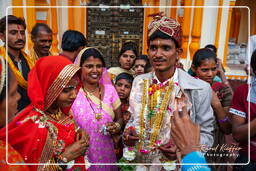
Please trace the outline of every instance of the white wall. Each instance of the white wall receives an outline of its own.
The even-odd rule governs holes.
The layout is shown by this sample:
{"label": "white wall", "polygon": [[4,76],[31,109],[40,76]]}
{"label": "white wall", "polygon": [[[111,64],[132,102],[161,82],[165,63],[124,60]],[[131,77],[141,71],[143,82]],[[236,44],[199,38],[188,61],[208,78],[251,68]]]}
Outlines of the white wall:
{"label": "white wall", "polygon": [[[58,29],[58,41],[59,49],[61,49],[61,43],[62,39],[61,39],[63,34],[68,28],[68,8],[58,8],[57,10],[58,24],[59,28]],[[62,1],[57,1],[57,5],[60,6],[68,6],[68,1],[66,0],[60,0]]]}
{"label": "white wall", "polygon": [[215,42],[216,28],[218,13],[218,7],[210,7],[213,6],[218,6],[218,0],[205,0],[204,3],[205,8],[203,10],[203,17],[201,35],[200,44],[200,48],[201,48],[208,44],[214,44]]}
{"label": "white wall", "polygon": [[[12,5],[12,1],[11,0],[5,1],[7,0],[0,0],[0,5],[1,3],[0,8],[0,18],[4,17],[5,15],[6,17],[6,13],[7,7]],[[9,9],[8,12],[10,14],[12,14],[12,9]]]}
{"label": "white wall", "polygon": [[[224,57],[224,53],[226,37],[227,30],[228,18],[228,13],[229,9],[227,8],[223,8],[222,11],[221,23],[220,28],[219,40],[217,50],[218,48],[218,58],[223,59]],[[229,6],[229,1],[231,0],[224,0],[223,2],[223,6]]]}

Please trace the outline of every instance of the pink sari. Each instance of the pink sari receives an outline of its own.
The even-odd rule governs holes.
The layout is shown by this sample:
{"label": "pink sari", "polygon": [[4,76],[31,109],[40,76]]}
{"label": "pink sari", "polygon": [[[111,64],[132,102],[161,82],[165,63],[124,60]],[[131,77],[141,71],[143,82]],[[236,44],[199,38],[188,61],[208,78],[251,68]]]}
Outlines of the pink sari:
{"label": "pink sari", "polygon": [[[90,164],[99,163],[115,163],[117,162],[114,150],[114,144],[112,139],[110,135],[102,135],[101,130],[102,126],[109,122],[113,121],[115,116],[113,110],[117,109],[121,104],[117,93],[113,85],[109,84],[104,84],[104,95],[102,103],[102,110],[98,109],[98,107],[101,100],[87,92],[87,98],[85,93],[82,88],[80,89],[76,99],[72,106],[72,110],[74,114],[74,117],[78,125],[89,134],[90,138],[90,145],[87,154]],[[93,165],[88,169],[94,171],[92,170],[110,171],[117,170],[117,166],[105,165]],[[99,120],[95,119],[95,112],[99,112],[102,114],[102,118]]]}

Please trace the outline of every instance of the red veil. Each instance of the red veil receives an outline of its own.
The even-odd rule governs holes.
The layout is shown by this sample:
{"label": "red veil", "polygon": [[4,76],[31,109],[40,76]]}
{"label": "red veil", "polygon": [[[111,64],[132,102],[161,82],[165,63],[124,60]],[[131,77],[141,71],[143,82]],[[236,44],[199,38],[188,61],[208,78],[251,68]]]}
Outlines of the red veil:
{"label": "red veil", "polygon": [[[28,95],[31,101],[31,104],[18,114],[15,119],[0,131],[0,139],[5,140],[6,136],[6,127],[8,130],[8,143],[20,153],[24,159],[25,163],[47,163],[53,157],[56,147],[49,131],[48,125],[43,123],[40,119],[44,116],[43,112],[50,107],[70,80],[77,72],[80,68],[72,63],[67,59],[61,56],[47,56],[49,57],[44,57],[38,60],[34,68],[30,72],[28,78]],[[52,123],[57,130],[57,140],[63,140],[67,146],[75,141],[75,134],[74,123],[72,119],[72,122],[60,123],[52,121],[48,122]],[[33,170],[49,170],[41,166],[33,165],[29,167]]]}

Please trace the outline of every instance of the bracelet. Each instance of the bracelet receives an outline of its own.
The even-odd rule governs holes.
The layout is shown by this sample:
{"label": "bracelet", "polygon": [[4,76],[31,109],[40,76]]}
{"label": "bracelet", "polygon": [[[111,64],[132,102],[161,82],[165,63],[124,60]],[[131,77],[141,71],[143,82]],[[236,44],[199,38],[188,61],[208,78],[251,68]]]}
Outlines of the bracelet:
{"label": "bracelet", "polygon": [[61,155],[58,156],[58,161],[61,161],[61,163],[67,163],[68,162],[66,157],[64,157]]}
{"label": "bracelet", "polygon": [[223,123],[227,121],[229,121],[229,119],[227,115],[224,119],[217,120],[219,121],[217,122]]}

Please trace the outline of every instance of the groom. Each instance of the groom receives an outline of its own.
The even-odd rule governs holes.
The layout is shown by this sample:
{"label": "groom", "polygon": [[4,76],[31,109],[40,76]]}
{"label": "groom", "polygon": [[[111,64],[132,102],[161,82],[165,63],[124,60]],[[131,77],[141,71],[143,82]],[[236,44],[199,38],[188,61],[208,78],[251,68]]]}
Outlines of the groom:
{"label": "groom", "polygon": [[[182,52],[181,46],[182,32],[180,24],[176,20],[160,15],[155,16],[149,26],[148,43],[149,48],[148,53],[149,59],[155,71],[138,76],[134,80],[130,96],[130,105],[129,110],[131,113],[131,118],[128,123],[124,132],[123,138],[126,145],[135,148],[124,149],[124,156],[130,152],[135,154],[133,162],[146,163],[166,163],[175,162],[176,158],[176,147],[171,139],[171,124],[170,119],[176,109],[182,114],[181,108],[185,106],[189,112],[190,118],[194,123],[199,124],[201,128],[200,133],[200,143],[205,145],[212,146],[213,142],[213,124],[214,120],[213,111],[211,107],[211,100],[212,90],[208,83],[192,77],[182,70],[177,68],[176,65]],[[137,166],[137,169],[154,170],[161,170],[163,166],[155,166]]]}

